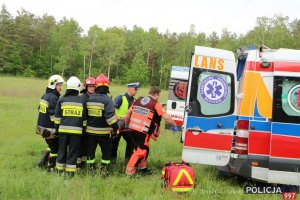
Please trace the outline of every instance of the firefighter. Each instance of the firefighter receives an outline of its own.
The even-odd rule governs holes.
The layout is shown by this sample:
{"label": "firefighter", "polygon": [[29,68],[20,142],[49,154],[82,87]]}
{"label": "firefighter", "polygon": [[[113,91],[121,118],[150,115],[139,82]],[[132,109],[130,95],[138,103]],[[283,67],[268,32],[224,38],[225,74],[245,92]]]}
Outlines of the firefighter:
{"label": "firefighter", "polygon": [[115,115],[115,111],[112,100],[107,94],[109,93],[109,80],[105,75],[101,74],[96,79],[96,88],[94,93],[88,98],[87,103],[88,114],[87,119],[87,129],[86,127],[88,149],[87,150],[87,163],[88,169],[92,170],[96,169],[95,162],[95,152],[98,144],[100,145],[102,156],[100,169],[100,173],[105,176],[109,175],[108,168],[110,164],[111,158],[111,151],[112,147],[111,134],[119,129],[124,127],[124,121],[118,120]]}
{"label": "firefighter", "polygon": [[[134,96],[138,93],[137,92],[139,86],[139,82],[135,82],[137,83],[131,83],[127,85],[128,87],[127,91],[125,94],[117,96],[114,101],[114,106],[116,110],[116,116],[120,118],[124,118],[126,115],[126,113],[133,103],[135,99],[134,100]],[[126,142],[125,160],[127,160],[128,161],[131,156],[133,152],[134,147],[134,143],[133,139],[131,135],[131,131],[127,128],[126,129],[120,130],[120,134],[116,135],[118,136],[112,140],[112,161],[115,162],[117,158],[117,154],[119,143],[121,136],[121,134]]]}
{"label": "firefighter", "polygon": [[164,118],[165,122],[173,126],[171,129],[173,133],[176,133],[178,129],[175,122],[173,120],[165,111],[160,103],[157,102],[159,98],[160,94],[160,89],[154,86],[150,89],[148,97],[141,97],[136,100],[128,111],[125,118],[126,123],[132,131],[132,135],[134,139],[135,144],[135,148],[133,153],[127,165],[126,170],[126,174],[130,176],[134,174],[137,170],[141,173],[149,173],[150,171],[147,167],[146,161],[149,153],[149,146],[150,138],[156,139],[159,135],[159,131],[161,118]]}
{"label": "firefighter", "polygon": [[[77,167],[83,169],[81,168],[85,168],[86,164],[87,156],[87,136],[85,130],[85,128],[81,139],[80,151],[79,156],[77,160]],[[88,77],[85,81],[84,85],[84,89],[81,91],[83,100],[86,102],[89,97],[90,96],[94,93],[95,89],[95,87],[96,79],[92,77]]]}
{"label": "firefighter", "polygon": [[38,164],[41,167],[47,167],[48,172],[53,170],[54,169],[58,150],[58,138],[54,136],[55,131],[54,124],[54,118],[55,108],[58,101],[64,80],[61,76],[57,75],[52,75],[48,81],[48,85],[46,89],[46,93],[41,97],[39,107],[39,112],[36,130],[36,133],[41,135],[45,140],[48,145],[48,147]]}
{"label": "firefighter", "polygon": [[70,176],[74,176],[76,169],[77,160],[80,148],[80,143],[84,124],[86,123],[85,118],[86,114],[86,106],[85,102],[81,96],[78,96],[81,86],[80,80],[77,77],[73,76],[68,79],[67,84],[67,89],[65,94],[58,102],[55,111],[55,123],[57,126],[59,138],[59,145],[58,156],[56,166],[59,173],[65,171]]}

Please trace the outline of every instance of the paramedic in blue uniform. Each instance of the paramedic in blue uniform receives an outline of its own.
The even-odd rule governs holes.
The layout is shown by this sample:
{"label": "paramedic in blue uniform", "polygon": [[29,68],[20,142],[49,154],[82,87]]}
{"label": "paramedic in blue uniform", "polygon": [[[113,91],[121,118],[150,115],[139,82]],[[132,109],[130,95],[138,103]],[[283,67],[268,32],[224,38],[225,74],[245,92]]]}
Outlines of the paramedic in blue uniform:
{"label": "paramedic in blue uniform", "polygon": [[[139,82],[135,82],[137,83],[131,83],[127,85],[128,87],[127,92],[121,95],[117,96],[114,100],[115,113],[117,117],[121,118],[125,117],[126,114],[128,110],[131,106],[135,100],[134,97],[137,93],[138,88],[139,86]],[[111,158],[112,156],[112,161],[115,162],[117,158],[117,153],[120,140],[121,136],[123,137],[126,142],[125,160],[129,160],[133,152],[134,146],[134,141],[132,137],[131,132],[128,128],[124,128],[126,129],[121,130],[119,134],[112,140],[113,147],[112,149],[112,153]]]}

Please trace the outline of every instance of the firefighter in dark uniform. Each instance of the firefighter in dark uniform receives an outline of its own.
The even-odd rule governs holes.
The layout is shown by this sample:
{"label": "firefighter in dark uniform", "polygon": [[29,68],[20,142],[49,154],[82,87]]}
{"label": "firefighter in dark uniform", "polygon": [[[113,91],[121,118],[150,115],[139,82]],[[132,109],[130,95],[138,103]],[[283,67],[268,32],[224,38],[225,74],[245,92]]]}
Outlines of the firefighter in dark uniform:
{"label": "firefighter in dark uniform", "polygon": [[[125,117],[128,110],[131,106],[135,100],[134,97],[137,93],[138,88],[139,86],[139,82],[135,82],[137,83],[131,83],[127,85],[128,89],[126,93],[122,95],[117,96],[114,101],[114,106],[116,110],[116,116],[120,118],[124,118]],[[133,139],[131,135],[131,131],[127,128],[120,130],[120,134],[116,135],[118,136],[112,140],[112,161],[115,162],[117,158],[117,154],[119,143],[121,136],[123,136],[123,137],[126,142],[125,161],[126,159],[128,161],[131,156],[133,152],[134,147],[134,143]]]}
{"label": "firefighter in dark uniform", "polygon": [[136,173],[137,168],[140,173],[147,173],[149,172],[146,161],[149,153],[149,148],[150,138],[156,139],[159,135],[159,131],[161,118],[163,118],[168,124],[173,125],[171,129],[173,133],[176,133],[178,129],[173,119],[166,113],[161,104],[156,101],[159,99],[160,93],[160,89],[155,86],[150,89],[148,97],[141,97],[136,100],[128,111],[125,118],[126,123],[132,131],[132,135],[134,139],[135,144],[135,148],[133,153],[127,165],[126,170],[126,174],[130,176]]}
{"label": "firefighter in dark uniform", "polygon": [[[85,168],[86,164],[87,156],[87,136],[85,130],[85,128],[81,139],[80,151],[79,156],[77,160],[77,168],[81,168],[81,169]],[[93,77],[88,77],[85,81],[84,85],[84,89],[81,91],[83,100],[86,102],[89,97],[90,96],[94,93],[95,89],[95,85],[96,79]]]}
{"label": "firefighter in dark uniform", "polygon": [[101,74],[96,79],[96,88],[94,93],[88,98],[87,103],[88,114],[87,119],[87,125],[86,129],[88,145],[87,154],[87,163],[88,169],[95,169],[95,153],[98,143],[101,149],[102,155],[100,172],[103,176],[108,175],[108,168],[110,164],[111,158],[111,151],[112,147],[111,138],[111,134],[121,128],[124,128],[124,121],[118,120],[115,115],[115,111],[112,100],[107,94],[109,93],[109,80],[105,75]]}
{"label": "firefighter in dark uniform", "polygon": [[39,108],[39,112],[36,130],[36,133],[41,135],[45,140],[48,145],[48,147],[38,164],[41,168],[47,166],[47,170],[50,171],[55,167],[56,160],[58,149],[58,138],[54,136],[55,131],[54,122],[54,118],[55,108],[58,101],[64,80],[60,75],[54,75],[49,78],[47,88],[45,93],[40,100]]}
{"label": "firefighter in dark uniform", "polygon": [[67,84],[67,90],[65,95],[58,101],[55,112],[55,123],[57,126],[59,138],[59,145],[58,156],[56,166],[58,172],[66,171],[68,176],[73,176],[76,171],[77,165],[77,160],[80,148],[80,143],[83,130],[83,126],[87,124],[85,119],[86,115],[86,106],[85,102],[81,96],[78,96],[81,86],[80,80],[77,77],[73,76],[68,79]]}

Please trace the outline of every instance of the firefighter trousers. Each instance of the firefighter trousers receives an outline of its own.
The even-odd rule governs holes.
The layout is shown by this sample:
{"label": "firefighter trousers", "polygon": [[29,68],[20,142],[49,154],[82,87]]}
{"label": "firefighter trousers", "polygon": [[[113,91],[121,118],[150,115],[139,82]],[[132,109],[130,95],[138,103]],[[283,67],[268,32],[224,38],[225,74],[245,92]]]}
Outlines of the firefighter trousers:
{"label": "firefighter trousers", "polygon": [[132,135],[134,140],[135,146],[135,148],[131,157],[126,167],[126,174],[131,175],[133,175],[136,171],[136,169],[141,170],[145,169],[147,168],[147,164],[146,161],[149,154],[149,145],[150,135],[143,133],[138,132],[136,131],[132,131]]}
{"label": "firefighter trousers", "polygon": [[85,163],[87,159],[87,148],[88,146],[87,141],[87,137],[88,137],[84,132],[81,138],[80,148],[79,155],[77,161],[78,164],[83,163]]}
{"label": "firefighter trousers", "polygon": [[112,160],[116,160],[117,158],[117,156],[118,148],[121,137],[123,137],[126,142],[126,148],[125,155],[125,159],[129,160],[133,152],[135,146],[134,141],[134,140],[131,133],[133,131],[122,131],[117,137],[112,139],[112,154],[111,156]]}
{"label": "firefighter trousers", "polygon": [[106,134],[108,135],[87,135],[87,146],[88,144],[87,153],[87,165],[90,166],[95,167],[95,154],[98,143],[99,144],[101,149],[102,154],[101,165],[102,166],[108,166],[110,163],[111,157],[112,143],[111,139],[110,134]]}
{"label": "firefighter trousers", "polygon": [[59,145],[58,156],[56,166],[58,170],[64,170],[68,172],[75,172],[76,170],[77,159],[79,154],[81,138],[81,135],[65,134],[60,134],[59,137]]}
{"label": "firefighter trousers", "polygon": [[48,145],[49,150],[50,148],[50,152],[49,154],[47,167],[50,168],[54,168],[56,163],[57,156],[58,154],[59,142],[57,137],[54,138],[46,139],[45,140]]}

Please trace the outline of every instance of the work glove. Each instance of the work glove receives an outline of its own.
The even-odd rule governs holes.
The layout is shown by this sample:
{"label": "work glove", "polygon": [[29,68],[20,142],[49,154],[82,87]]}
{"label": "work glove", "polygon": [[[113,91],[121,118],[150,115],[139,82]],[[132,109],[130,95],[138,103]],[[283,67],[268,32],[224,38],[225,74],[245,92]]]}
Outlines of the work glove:
{"label": "work glove", "polygon": [[119,133],[119,131],[113,131],[111,134],[111,138],[114,139],[118,137]]}
{"label": "work glove", "polygon": [[178,129],[178,127],[176,126],[172,126],[171,129],[172,133],[175,134],[177,133]]}
{"label": "work glove", "polygon": [[54,129],[56,130],[52,133],[54,139],[55,138],[59,137],[59,135],[58,130]]}
{"label": "work glove", "polygon": [[118,129],[120,130],[125,128],[125,124],[124,120],[118,119],[117,123],[119,128]]}

